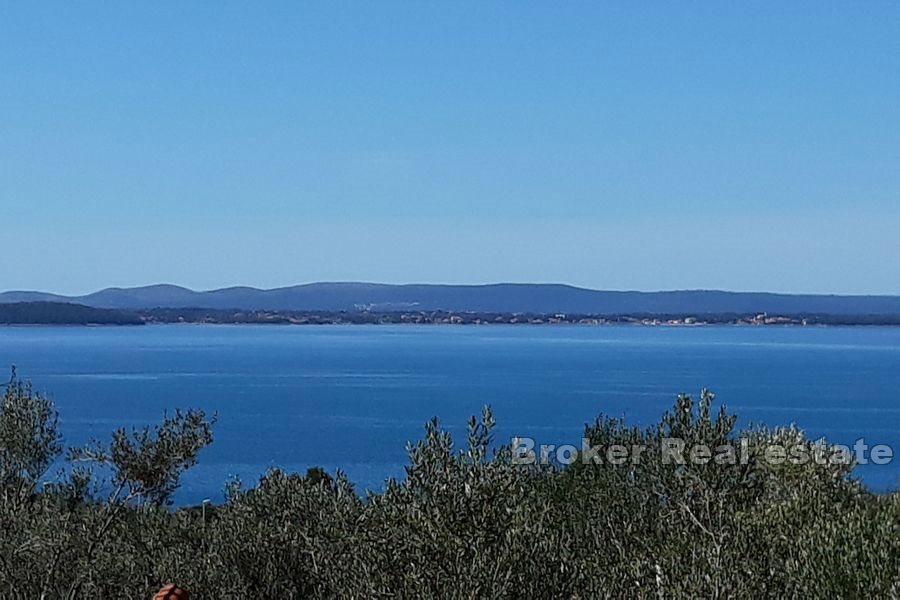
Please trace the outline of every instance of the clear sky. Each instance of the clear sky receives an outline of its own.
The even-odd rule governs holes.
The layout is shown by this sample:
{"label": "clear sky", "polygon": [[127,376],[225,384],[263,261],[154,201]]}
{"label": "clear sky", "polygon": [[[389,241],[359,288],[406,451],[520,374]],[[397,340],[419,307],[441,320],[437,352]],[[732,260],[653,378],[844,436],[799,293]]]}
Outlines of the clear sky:
{"label": "clear sky", "polygon": [[894,2],[282,2],[178,2],[2,2],[0,13],[0,288],[82,293],[104,287],[168,282],[204,289],[237,284],[269,287],[322,280],[474,283],[504,281],[565,282],[594,288],[647,290],[697,288],[773,291],[900,294],[900,3]]}

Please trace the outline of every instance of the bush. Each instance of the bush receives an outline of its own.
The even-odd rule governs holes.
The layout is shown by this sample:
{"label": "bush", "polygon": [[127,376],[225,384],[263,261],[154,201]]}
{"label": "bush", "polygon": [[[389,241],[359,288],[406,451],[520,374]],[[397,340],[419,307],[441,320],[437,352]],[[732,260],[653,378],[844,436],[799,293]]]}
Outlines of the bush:
{"label": "bush", "polygon": [[[642,430],[602,416],[585,428],[585,437],[601,451],[617,445],[646,447],[639,462],[541,466],[516,464],[512,447],[492,443],[493,418],[489,410],[470,421],[467,441],[459,450],[435,419],[426,425],[424,439],[410,446],[405,477],[362,499],[343,475],[312,469],[302,476],[273,469],[249,490],[234,482],[222,505],[171,509],[166,506],[182,472],[196,461],[197,452],[211,441],[212,421],[199,412],[175,413],[159,426],[134,432],[116,431],[112,443],[69,452],[75,466],[48,486],[39,485],[48,466],[61,451],[53,404],[14,377],[6,389],[0,421],[0,525],[6,533],[0,542],[0,596],[31,598],[149,598],[164,582],[175,581],[199,598],[426,597],[463,598],[542,597],[897,597],[900,592],[900,499],[897,494],[876,495],[854,480],[850,466],[821,463],[773,465],[762,459],[771,445],[791,443],[813,452],[828,452],[828,444],[808,440],[797,429],[735,431],[735,418],[723,410],[712,414],[713,395],[703,392],[698,402],[681,395],[657,425]],[[670,464],[661,458],[666,439],[676,438],[714,448],[746,439],[746,455],[743,461]]]}

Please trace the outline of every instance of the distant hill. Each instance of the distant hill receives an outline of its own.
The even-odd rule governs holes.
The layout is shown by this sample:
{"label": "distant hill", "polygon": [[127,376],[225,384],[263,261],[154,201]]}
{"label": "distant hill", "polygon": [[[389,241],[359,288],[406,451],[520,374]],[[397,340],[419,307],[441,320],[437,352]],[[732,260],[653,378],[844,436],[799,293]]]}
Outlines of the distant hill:
{"label": "distant hill", "polygon": [[429,285],[425,284],[395,285],[366,283],[314,283],[266,290],[247,287],[235,287],[209,291],[195,291],[174,285],[159,285],[131,288],[110,288],[84,296],[70,297],[38,292],[7,292],[0,294],[0,303],[42,301],[76,303],[91,307],[134,310],[160,307],[185,308],[279,310],[316,310],[331,311],[367,309],[381,312],[411,310],[607,314],[770,313],[789,314],[878,315],[900,315],[900,296],[864,296],[802,295],[694,290],[653,292],[603,291],[556,284]]}
{"label": "distant hill", "polygon": [[60,302],[35,301],[37,302],[19,302],[0,304],[0,324],[7,325],[41,324],[64,325],[144,325],[143,321],[138,315],[120,310],[104,309],[77,304]]}

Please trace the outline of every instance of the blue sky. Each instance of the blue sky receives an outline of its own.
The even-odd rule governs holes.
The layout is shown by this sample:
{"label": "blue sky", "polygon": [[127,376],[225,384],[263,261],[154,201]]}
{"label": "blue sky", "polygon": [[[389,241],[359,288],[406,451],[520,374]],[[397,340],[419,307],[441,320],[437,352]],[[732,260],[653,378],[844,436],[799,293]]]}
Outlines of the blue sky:
{"label": "blue sky", "polygon": [[474,283],[500,281],[565,282],[594,288],[655,290],[692,288],[847,293],[900,293],[900,4],[893,2],[573,3],[112,2],[0,3],[0,289],[38,289],[77,294],[103,287],[169,282],[205,289],[236,284],[269,287],[320,280]]}

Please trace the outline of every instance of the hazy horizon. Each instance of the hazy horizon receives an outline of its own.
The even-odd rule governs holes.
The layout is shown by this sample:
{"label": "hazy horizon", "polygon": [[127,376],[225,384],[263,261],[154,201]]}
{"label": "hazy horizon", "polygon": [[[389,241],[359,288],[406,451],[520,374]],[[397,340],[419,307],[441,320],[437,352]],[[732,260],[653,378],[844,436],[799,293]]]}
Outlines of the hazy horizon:
{"label": "hazy horizon", "polygon": [[236,288],[245,288],[263,291],[321,284],[349,284],[372,285],[414,286],[420,285],[473,287],[501,285],[558,285],[594,291],[653,293],[678,292],[713,292],[758,294],[844,296],[900,296],[900,294],[851,294],[820,292],[802,292],[759,290],[746,290],[707,288],[630,289],[608,288],[595,288],[556,281],[512,281],[464,282],[420,282],[416,281],[400,282],[333,280],[319,280],[267,287],[237,284],[208,288],[202,288],[170,282],[162,282],[124,286],[116,285],[108,285],[82,292],[70,293],[56,291],[52,289],[0,289],[0,293],[36,292],[68,297],[80,297],[103,291],[114,289],[137,289],[170,286],[196,292],[213,292]]}

